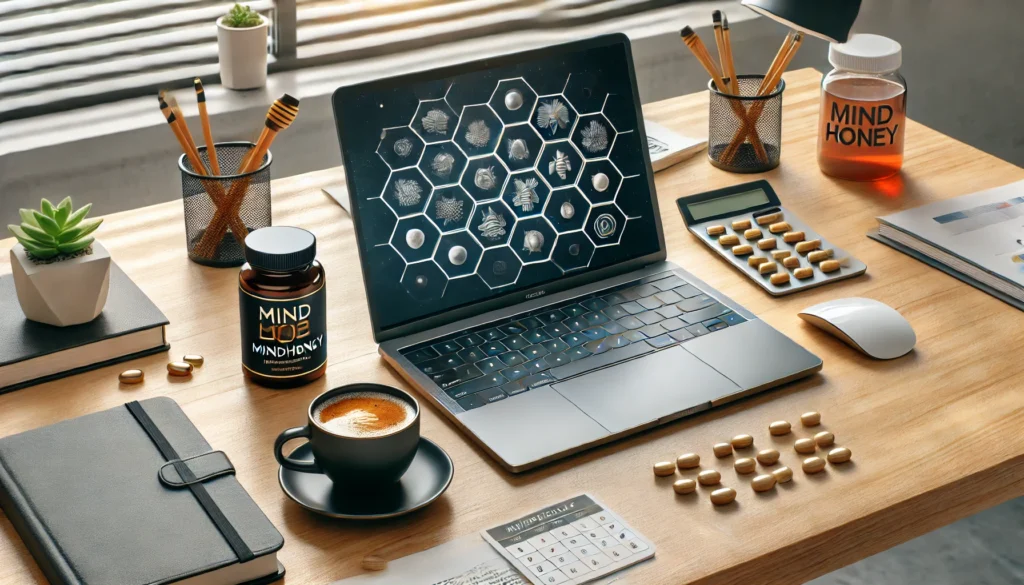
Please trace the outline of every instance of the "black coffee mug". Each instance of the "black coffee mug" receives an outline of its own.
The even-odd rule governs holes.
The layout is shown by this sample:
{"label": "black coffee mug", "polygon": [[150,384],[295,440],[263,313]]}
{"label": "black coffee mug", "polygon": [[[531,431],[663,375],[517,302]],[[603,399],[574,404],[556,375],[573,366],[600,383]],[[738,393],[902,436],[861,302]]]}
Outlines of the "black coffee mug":
{"label": "black coffee mug", "polygon": [[[372,383],[360,383],[339,387],[325,392],[312,401],[307,412],[307,422],[305,426],[287,429],[278,436],[274,445],[275,456],[280,465],[288,469],[300,472],[325,474],[338,486],[355,489],[364,489],[388,485],[397,482],[408,469],[417,452],[420,439],[420,408],[418,402],[408,393],[396,388]],[[314,413],[320,404],[341,394],[368,392],[391,395],[414,407],[413,421],[390,434],[366,437],[345,436],[327,431],[315,421]],[[314,457],[313,461],[296,460],[284,455],[282,450],[286,442],[300,438],[308,438]]]}

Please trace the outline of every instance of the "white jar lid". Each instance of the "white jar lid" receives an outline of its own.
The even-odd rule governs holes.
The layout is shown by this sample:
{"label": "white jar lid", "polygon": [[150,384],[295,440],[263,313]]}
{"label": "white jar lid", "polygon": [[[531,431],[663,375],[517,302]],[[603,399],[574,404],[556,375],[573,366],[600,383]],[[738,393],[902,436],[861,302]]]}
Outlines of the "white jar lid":
{"label": "white jar lid", "polygon": [[847,71],[874,74],[888,73],[900,68],[902,60],[902,51],[901,46],[898,42],[883,36],[871,34],[855,34],[845,43],[831,43],[829,49],[829,61],[835,68]]}

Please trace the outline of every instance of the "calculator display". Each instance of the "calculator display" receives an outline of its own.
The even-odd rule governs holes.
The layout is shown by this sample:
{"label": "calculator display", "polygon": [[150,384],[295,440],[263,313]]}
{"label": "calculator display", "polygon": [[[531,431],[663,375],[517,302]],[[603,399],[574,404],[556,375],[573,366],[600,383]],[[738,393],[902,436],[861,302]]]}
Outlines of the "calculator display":
{"label": "calculator display", "polygon": [[688,209],[694,221],[700,221],[706,218],[734,212],[769,203],[769,198],[766,192],[761,189],[754,190],[725,196],[688,205]]}

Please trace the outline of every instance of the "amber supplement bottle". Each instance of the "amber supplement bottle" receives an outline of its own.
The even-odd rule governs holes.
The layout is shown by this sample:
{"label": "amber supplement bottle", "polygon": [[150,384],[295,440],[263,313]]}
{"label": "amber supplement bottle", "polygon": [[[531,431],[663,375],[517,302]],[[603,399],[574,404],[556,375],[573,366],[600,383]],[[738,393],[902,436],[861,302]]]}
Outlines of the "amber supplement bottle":
{"label": "amber supplement bottle", "polygon": [[903,162],[907,83],[898,70],[901,64],[901,46],[893,40],[877,35],[859,34],[851,37],[847,43],[830,45],[829,61],[835,68],[823,78],[818,137],[818,160],[820,169],[826,174],[837,178],[860,181],[880,180],[892,176],[900,170]]}
{"label": "amber supplement bottle", "polygon": [[299,228],[274,226],[253,231],[245,238],[245,256],[247,263],[242,266],[239,277],[239,299],[243,371],[247,378],[261,385],[279,388],[296,387],[320,378],[325,372],[327,359],[326,302],[325,271],[316,260],[316,240],[314,234]]}

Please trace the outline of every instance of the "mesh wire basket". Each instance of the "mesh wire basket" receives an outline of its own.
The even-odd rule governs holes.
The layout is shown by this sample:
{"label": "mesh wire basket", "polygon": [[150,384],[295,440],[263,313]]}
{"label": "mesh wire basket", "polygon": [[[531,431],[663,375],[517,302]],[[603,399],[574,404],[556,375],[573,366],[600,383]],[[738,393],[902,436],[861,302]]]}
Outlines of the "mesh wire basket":
{"label": "mesh wire basket", "polygon": [[[268,152],[259,168],[252,172],[239,175],[204,176],[196,174],[186,155],[179,157],[179,169],[181,173],[187,250],[189,258],[199,264],[218,267],[239,266],[244,263],[244,237],[248,232],[271,225],[271,186],[270,168],[273,156]],[[250,142],[225,142],[216,144],[218,162],[221,170],[238,169],[244,159],[255,145]],[[209,162],[205,146],[198,146],[199,156],[207,167]]]}
{"label": "mesh wire basket", "polygon": [[[713,81],[709,81],[710,92],[708,158],[714,166],[730,172],[749,173],[763,172],[778,167],[781,148],[782,97],[786,84],[782,79],[773,91],[763,96],[756,95],[764,75],[738,75],[737,79],[739,87],[739,96],[723,94],[716,89]],[[756,137],[749,131],[749,121],[755,121]]]}

